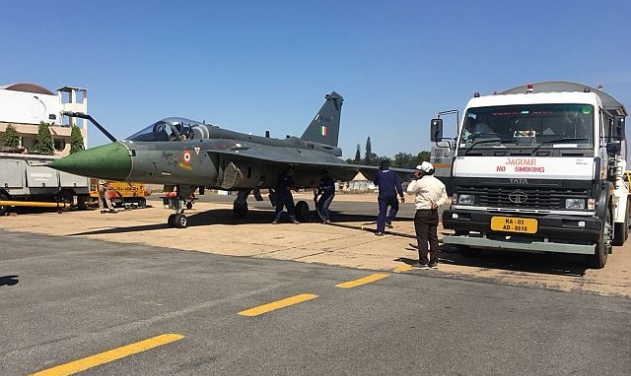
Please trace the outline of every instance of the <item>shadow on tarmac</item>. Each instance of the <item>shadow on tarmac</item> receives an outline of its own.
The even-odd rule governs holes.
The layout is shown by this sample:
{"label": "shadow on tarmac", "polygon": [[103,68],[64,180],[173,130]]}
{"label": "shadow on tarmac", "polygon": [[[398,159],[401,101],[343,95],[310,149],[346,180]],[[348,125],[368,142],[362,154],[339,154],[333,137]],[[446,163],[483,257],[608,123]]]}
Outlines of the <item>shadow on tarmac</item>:
{"label": "shadow on tarmac", "polygon": [[19,283],[18,277],[20,277],[17,275],[6,275],[8,276],[4,276],[0,277],[0,287],[5,286],[13,286]]}
{"label": "shadow on tarmac", "polygon": [[[274,211],[250,211],[246,218],[242,218],[234,217],[231,209],[215,209],[187,216],[187,227],[218,225],[263,224],[267,225],[271,223],[274,217]],[[170,211],[165,211],[164,223],[159,223],[147,225],[118,227],[70,234],[72,236],[119,233],[140,232],[169,228],[167,221],[168,216],[173,213]],[[335,217],[335,223],[356,222],[367,222],[367,225],[374,226],[374,216],[358,215],[339,214],[332,212]],[[290,224],[288,216],[285,211],[281,217],[280,225],[285,224]],[[309,223],[314,223],[316,214],[311,212]]]}
{"label": "shadow on tarmac", "polygon": [[[445,264],[509,271],[573,277],[582,277],[586,270],[583,257],[579,255],[548,253],[543,254],[502,251],[482,250],[480,255],[472,257],[463,256],[456,248],[440,246],[439,262]],[[231,208],[215,209],[187,215],[188,220],[187,227],[218,225],[230,225],[251,224],[270,225],[274,215],[273,210],[251,210],[245,218],[234,217]],[[332,216],[335,220],[332,225],[355,229],[362,231],[375,232],[375,221],[376,215],[354,214],[332,211]],[[173,212],[165,210],[164,222],[146,225],[117,227],[70,234],[74,236],[142,232],[164,229],[168,228],[167,217]],[[418,260],[415,236],[386,229],[386,234],[409,237],[411,242],[405,249],[411,252],[409,258],[402,258],[395,260],[409,265],[415,264]],[[279,226],[290,225],[287,213],[283,212]],[[316,222],[317,213],[311,211],[310,223]]]}
{"label": "shadow on tarmac", "polygon": [[[464,256],[456,247],[441,246],[439,252],[439,263],[485,269],[501,270],[513,272],[524,272],[538,274],[553,275],[573,277],[580,277],[584,276],[587,269],[582,255],[563,254],[555,253],[533,253],[505,251],[481,250],[480,254],[475,256]],[[410,243],[406,249],[417,254],[417,248],[416,244]],[[401,258],[399,261],[410,264],[409,259]],[[411,264],[416,263],[419,259],[415,258]]]}

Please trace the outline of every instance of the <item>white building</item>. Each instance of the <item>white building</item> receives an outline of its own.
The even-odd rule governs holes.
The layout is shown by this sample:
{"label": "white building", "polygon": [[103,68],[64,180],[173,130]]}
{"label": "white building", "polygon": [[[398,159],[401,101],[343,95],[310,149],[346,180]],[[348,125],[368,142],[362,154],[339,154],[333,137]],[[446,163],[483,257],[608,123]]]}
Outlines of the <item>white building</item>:
{"label": "white building", "polygon": [[85,146],[87,146],[87,121],[81,118],[77,124],[75,118],[70,118],[62,115],[62,111],[69,111],[87,113],[87,90],[82,88],[68,86],[58,89],[56,94],[41,86],[29,83],[19,83],[10,85],[0,86],[0,135],[4,133],[10,123],[21,136],[21,146],[28,150],[32,148],[37,137],[39,123],[44,122],[49,124],[55,147],[55,155],[61,156],[68,155],[70,151],[71,124],[79,126],[83,137]]}

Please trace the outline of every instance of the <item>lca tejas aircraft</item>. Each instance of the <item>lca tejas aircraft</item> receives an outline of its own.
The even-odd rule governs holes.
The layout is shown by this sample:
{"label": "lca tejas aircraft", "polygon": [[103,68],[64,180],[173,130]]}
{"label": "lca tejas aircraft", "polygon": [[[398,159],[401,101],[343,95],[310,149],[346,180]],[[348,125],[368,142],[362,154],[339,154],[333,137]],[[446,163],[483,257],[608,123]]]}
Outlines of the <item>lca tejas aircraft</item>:
{"label": "lca tejas aircraft", "polygon": [[[338,143],[342,96],[333,91],[325,96],[326,101],[300,138],[288,136],[284,139],[270,138],[268,132],[265,137],[235,132],[212,125],[183,118],[166,118],[155,123],[124,140],[78,152],[52,162],[50,167],[75,174],[107,180],[176,186],[170,205],[176,212],[169,217],[168,226],[182,228],[188,224],[184,211],[186,201],[198,187],[201,194],[205,188],[238,191],[232,211],[240,217],[245,217],[248,211],[247,198],[252,191],[257,200],[262,200],[259,189],[269,189],[272,194],[279,176],[289,165],[294,167],[293,177],[296,189],[318,187],[321,171],[324,167],[335,180],[350,181],[359,171],[371,179],[378,169],[374,166],[348,164],[340,158],[342,153]],[[306,201],[299,201],[296,205],[297,219],[305,219],[310,211]],[[86,117],[93,120],[90,116],[66,113],[70,116]],[[93,121],[109,138],[116,140]],[[402,168],[399,172],[412,172]]]}

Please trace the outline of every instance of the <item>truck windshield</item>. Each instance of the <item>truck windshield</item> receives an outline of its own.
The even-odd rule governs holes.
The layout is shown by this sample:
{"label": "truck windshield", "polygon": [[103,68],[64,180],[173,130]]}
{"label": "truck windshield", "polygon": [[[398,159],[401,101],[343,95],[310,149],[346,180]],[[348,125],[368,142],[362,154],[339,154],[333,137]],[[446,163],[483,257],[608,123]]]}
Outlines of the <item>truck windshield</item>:
{"label": "truck windshield", "polygon": [[594,106],[583,104],[534,104],[532,105],[516,105],[469,108],[465,116],[462,129],[459,138],[459,147],[466,152],[472,149],[506,147],[533,148],[592,148],[594,136]]}

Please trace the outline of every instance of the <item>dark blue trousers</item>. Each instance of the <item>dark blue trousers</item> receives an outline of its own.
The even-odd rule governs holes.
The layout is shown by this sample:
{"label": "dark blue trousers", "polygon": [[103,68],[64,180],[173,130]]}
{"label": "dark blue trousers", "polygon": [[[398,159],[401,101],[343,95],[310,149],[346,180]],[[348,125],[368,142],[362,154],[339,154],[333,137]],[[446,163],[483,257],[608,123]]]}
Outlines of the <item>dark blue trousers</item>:
{"label": "dark blue trousers", "polygon": [[279,222],[284,207],[287,207],[287,212],[291,221],[293,221],[296,219],[295,214],[295,207],[292,193],[286,193],[284,194],[277,194],[276,201],[275,220]]}
{"label": "dark blue trousers", "polygon": [[[399,203],[396,196],[387,196],[378,198],[379,212],[377,219],[377,232],[384,232],[386,223],[391,223],[394,219],[399,209]],[[388,213],[388,206],[390,210]]]}
{"label": "dark blue trousers", "polygon": [[329,193],[326,192],[322,194],[317,203],[318,207],[318,209],[321,215],[323,220],[330,220],[330,214],[329,207],[335,195],[334,191]]}

